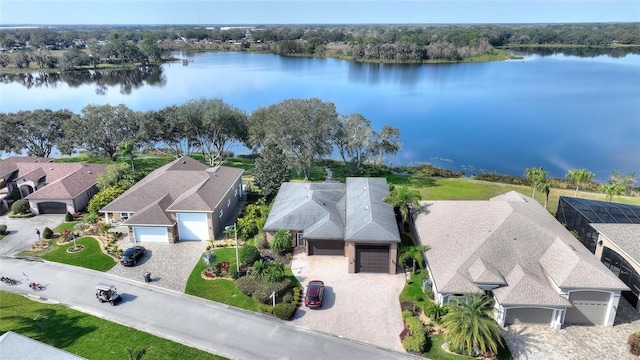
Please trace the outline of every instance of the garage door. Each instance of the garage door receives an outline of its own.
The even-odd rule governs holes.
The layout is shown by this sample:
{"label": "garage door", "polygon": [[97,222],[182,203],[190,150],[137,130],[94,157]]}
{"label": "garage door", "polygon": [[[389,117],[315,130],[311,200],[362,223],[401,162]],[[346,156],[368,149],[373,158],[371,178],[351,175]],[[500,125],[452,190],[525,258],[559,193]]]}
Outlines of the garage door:
{"label": "garage door", "polygon": [[208,240],[210,239],[207,218],[207,214],[201,213],[177,213],[179,239],[182,241],[197,241]]}
{"label": "garage door", "polygon": [[326,240],[308,240],[309,251],[309,255],[335,255],[344,256],[344,242],[339,240],[334,241]]}
{"label": "garage door", "polygon": [[573,306],[572,308],[568,308],[565,317],[565,324],[576,324],[599,325],[603,325],[607,314],[610,297],[610,293],[604,292],[599,292],[579,291],[570,293],[569,299]]}
{"label": "garage door", "polygon": [[388,273],[389,269],[389,246],[382,246],[360,245],[356,247],[356,272]]}
{"label": "garage door", "polygon": [[541,324],[550,325],[553,318],[553,309],[529,308],[514,308],[512,309],[506,309],[506,316],[505,325],[520,324]]}
{"label": "garage door", "polygon": [[39,214],[64,214],[67,212],[66,203],[54,202],[40,202],[42,203],[38,203],[38,210]]}
{"label": "garage door", "polygon": [[168,242],[167,229],[163,227],[133,227],[135,242]]}

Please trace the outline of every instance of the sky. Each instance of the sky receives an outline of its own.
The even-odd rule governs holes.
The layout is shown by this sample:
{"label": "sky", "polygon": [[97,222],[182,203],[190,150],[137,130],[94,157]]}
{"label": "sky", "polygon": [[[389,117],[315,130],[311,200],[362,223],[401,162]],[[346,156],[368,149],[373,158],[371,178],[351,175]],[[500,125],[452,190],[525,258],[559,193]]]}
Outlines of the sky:
{"label": "sky", "polygon": [[296,0],[280,1],[276,0],[230,1],[208,0],[50,0],[46,1],[24,0],[0,0],[0,26],[16,25],[137,24],[257,25],[268,24],[439,24],[466,23],[553,23],[598,22],[640,22],[640,0],[562,0],[556,1],[534,0],[354,0],[347,1],[327,0]]}

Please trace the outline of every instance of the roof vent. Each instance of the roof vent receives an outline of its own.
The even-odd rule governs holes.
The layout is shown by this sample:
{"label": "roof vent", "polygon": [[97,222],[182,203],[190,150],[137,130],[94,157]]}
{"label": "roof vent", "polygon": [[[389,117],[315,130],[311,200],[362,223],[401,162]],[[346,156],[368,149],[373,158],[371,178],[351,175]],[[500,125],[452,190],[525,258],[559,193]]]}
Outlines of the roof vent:
{"label": "roof vent", "polygon": [[364,208],[365,212],[367,210],[369,210],[369,205],[365,205]]}
{"label": "roof vent", "polygon": [[312,197],[311,196],[311,194],[309,193],[305,196],[308,198]]}
{"label": "roof vent", "polygon": [[50,170],[52,171],[53,169],[51,166]]}
{"label": "roof vent", "polygon": [[186,164],[186,160],[184,160],[183,159],[182,164]]}
{"label": "roof vent", "polygon": [[513,237],[514,242],[516,239],[517,241],[517,237]]}
{"label": "roof vent", "polygon": [[363,190],[367,190],[367,186],[363,186]]}
{"label": "roof vent", "polygon": [[88,174],[92,174],[92,172],[91,171],[87,171]]}

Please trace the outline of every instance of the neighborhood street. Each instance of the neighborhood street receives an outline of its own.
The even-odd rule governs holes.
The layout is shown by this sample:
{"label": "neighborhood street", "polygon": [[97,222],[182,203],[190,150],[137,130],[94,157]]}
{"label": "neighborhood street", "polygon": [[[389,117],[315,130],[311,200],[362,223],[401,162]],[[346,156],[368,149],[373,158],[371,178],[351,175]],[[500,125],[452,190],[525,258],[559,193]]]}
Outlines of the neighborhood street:
{"label": "neighborhood street", "polygon": [[[197,348],[234,359],[417,359],[411,355],[380,348],[301,327],[280,320],[154,286],[91,270],[38,260],[2,257],[0,261],[0,274],[22,281],[16,285],[0,284],[2,290],[22,295],[37,296],[118,323],[135,328]],[[99,303],[95,297],[94,286],[100,282],[114,284],[124,300],[116,306]],[[28,281],[34,281],[46,286],[44,290],[35,292],[27,286]]]}

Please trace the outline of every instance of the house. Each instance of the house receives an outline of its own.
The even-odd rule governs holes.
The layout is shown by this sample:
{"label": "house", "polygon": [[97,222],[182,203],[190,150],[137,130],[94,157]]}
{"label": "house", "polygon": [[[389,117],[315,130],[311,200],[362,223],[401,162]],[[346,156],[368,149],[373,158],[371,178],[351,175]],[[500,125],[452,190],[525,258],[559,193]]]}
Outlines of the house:
{"label": "house", "polygon": [[385,178],[347,178],[345,183],[332,182],[316,183],[283,183],[276,197],[264,227],[269,242],[276,231],[283,229],[291,231],[297,247],[304,247],[307,254],[311,256],[323,255],[348,257],[349,261],[348,273],[367,272],[397,274],[397,250],[400,237],[393,208],[382,200],[388,195],[388,186]]}
{"label": "house", "polygon": [[37,360],[41,359],[54,360],[81,360],[86,358],[78,356],[44,343],[19,334],[12,331],[8,331],[0,336],[0,350],[3,360]]}
{"label": "house", "polygon": [[130,240],[134,242],[165,242],[172,243],[176,241],[201,241],[210,239],[223,229],[225,223],[230,219],[242,196],[242,169],[223,166],[211,167],[187,156],[184,156],[152,172],[102,209],[99,211],[104,214],[107,222],[120,224],[128,227]]}
{"label": "house", "polygon": [[621,292],[629,289],[578,242],[574,236],[568,231],[534,199],[512,191],[485,201],[421,201],[423,211],[417,215],[414,224],[419,243],[432,247],[425,254],[433,292],[437,304],[447,304],[453,296],[462,296],[466,293],[483,293],[494,298],[494,316],[501,326],[512,324],[545,324],[555,328],[568,324],[582,324],[613,325]]}
{"label": "house", "polygon": [[569,230],[575,233],[582,244],[588,249],[631,289],[631,291],[623,291],[622,295],[634,307],[640,311],[640,305],[638,300],[640,295],[640,252],[637,248],[640,238],[640,206],[587,199],[561,196],[559,202],[556,217]]}
{"label": "house", "polygon": [[4,180],[0,184],[0,198],[7,207],[12,200],[11,193],[17,190],[20,197],[29,200],[32,213],[37,214],[64,214],[68,212],[74,214],[84,209],[92,197],[100,190],[96,187],[97,177],[102,174],[106,173],[107,165],[103,164],[77,163],[54,163],[51,158],[14,156],[0,161],[0,178]]}

